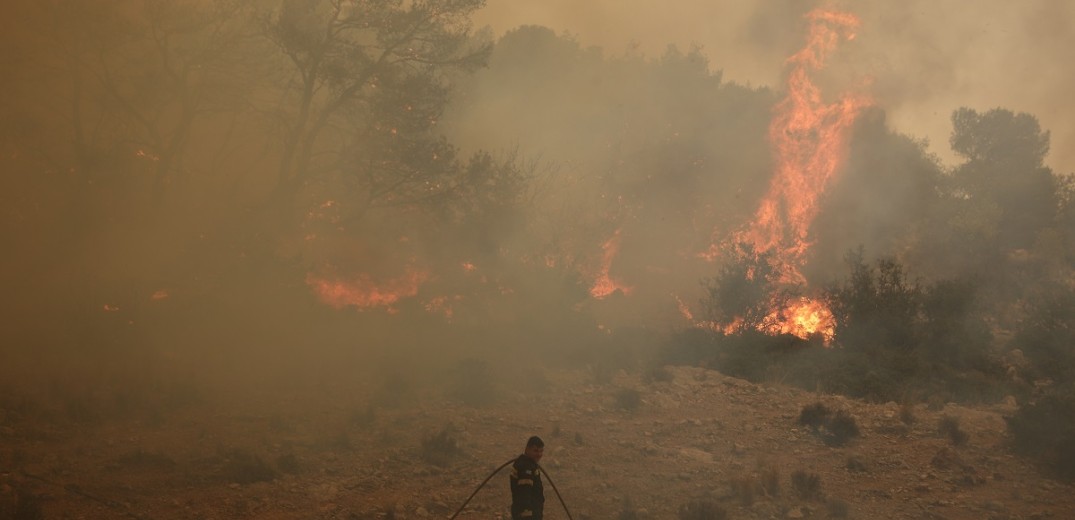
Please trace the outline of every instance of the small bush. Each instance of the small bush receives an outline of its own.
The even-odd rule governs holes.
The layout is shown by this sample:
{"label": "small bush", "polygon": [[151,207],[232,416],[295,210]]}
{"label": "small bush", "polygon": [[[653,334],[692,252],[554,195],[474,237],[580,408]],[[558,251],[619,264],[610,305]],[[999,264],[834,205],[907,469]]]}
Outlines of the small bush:
{"label": "small bush", "polygon": [[634,389],[619,389],[615,395],[615,404],[618,409],[629,412],[634,412],[641,406],[641,396],[640,392]]}
{"label": "small bush", "polygon": [[900,407],[899,414],[899,418],[901,422],[905,425],[909,426],[913,425],[916,421],[914,410],[914,405],[911,403],[905,403]]}
{"label": "small bush", "polygon": [[830,518],[848,518],[850,513],[850,505],[844,500],[836,498],[831,498],[826,503]]}
{"label": "small bush", "polygon": [[354,410],[351,415],[350,422],[354,425],[363,428],[367,428],[373,425],[376,418],[376,414],[373,405],[367,405],[366,407]]}
{"label": "small bush", "polygon": [[423,461],[436,466],[447,466],[451,459],[459,455],[462,451],[456,438],[452,432],[450,427],[445,427],[441,431],[422,440],[420,451],[420,456]]}
{"label": "small bush", "polygon": [[673,374],[666,366],[659,366],[657,367],[652,367],[643,374],[643,380],[648,384],[670,382],[674,379]]}
{"label": "small bush", "polygon": [[825,425],[832,415],[832,411],[823,404],[819,402],[815,404],[804,406],[801,411],[799,419],[799,424],[809,427],[815,430]]}
{"label": "small bush", "polygon": [[860,435],[857,424],[853,416],[846,411],[840,410],[834,413],[827,407],[820,402],[812,405],[805,406],[800,413],[799,424],[809,427],[820,436],[825,444],[832,446],[840,446],[845,444],[851,439]]}
{"label": "small bush", "polygon": [[492,404],[495,394],[492,373],[488,365],[485,361],[473,359],[465,359],[456,364],[449,394],[467,405],[477,407]]}
{"label": "small bush", "polygon": [[1012,438],[1012,446],[1015,452],[1027,456],[1034,457],[1056,476],[1064,480],[1075,481],[1075,389],[1069,388],[1064,391],[1044,396],[1036,402],[1022,405],[1012,417],[1006,418],[1008,430]]}
{"label": "small bush", "polygon": [[639,514],[635,509],[629,499],[625,499],[623,504],[623,508],[617,516],[617,520],[639,520],[642,518]]}
{"label": "small bush", "polygon": [[227,481],[242,484],[271,481],[277,477],[277,473],[258,456],[241,449],[234,449],[225,454],[225,462],[223,470],[223,476]]}
{"label": "small bush", "polygon": [[797,470],[792,473],[790,478],[792,487],[801,499],[808,500],[820,499],[822,496],[820,476],[815,473],[808,473],[802,470]]}
{"label": "small bush", "polygon": [[[46,518],[42,506],[42,499],[37,495],[25,489],[14,488],[14,503],[12,508],[4,507],[0,508],[0,513],[10,514],[10,517],[6,516],[4,518],[11,518],[17,520],[42,520]],[[4,504],[0,502],[0,507]]]}
{"label": "small bush", "polygon": [[851,439],[859,436],[860,432],[854,417],[844,410],[839,410],[826,425],[827,434],[823,436],[824,443],[831,446],[840,446],[845,444]]}
{"label": "small bush", "polygon": [[733,492],[743,506],[750,507],[754,502],[759,486],[754,480],[745,476],[739,476],[731,480],[730,484]]}
{"label": "small bush", "polygon": [[390,373],[382,382],[380,387],[376,391],[374,399],[375,403],[383,407],[390,408],[398,407],[406,401],[412,396],[414,391],[411,382],[397,373]]}
{"label": "small bush", "polygon": [[956,446],[961,446],[966,444],[969,439],[969,434],[961,429],[958,418],[946,415],[939,420],[938,430],[941,435],[948,437],[952,444]]}
{"label": "small bush", "polygon": [[161,471],[173,470],[176,465],[175,461],[166,455],[156,452],[147,452],[137,448],[136,450],[120,457],[115,461],[119,464],[131,468],[151,469]]}
{"label": "small bush", "polygon": [[292,453],[286,453],[276,458],[276,466],[281,472],[294,475],[300,473],[300,466],[297,457]]}
{"label": "small bush", "polygon": [[779,495],[780,485],[780,476],[779,469],[775,466],[768,466],[762,470],[759,477],[759,481],[762,489],[767,496],[771,497],[775,497]]}
{"label": "small bush", "polygon": [[852,472],[861,473],[865,473],[869,471],[868,465],[866,463],[861,457],[857,456],[849,456],[845,464],[846,469]]}
{"label": "small bush", "polygon": [[727,520],[728,514],[724,508],[714,501],[706,499],[692,501],[680,507],[678,513],[678,520]]}

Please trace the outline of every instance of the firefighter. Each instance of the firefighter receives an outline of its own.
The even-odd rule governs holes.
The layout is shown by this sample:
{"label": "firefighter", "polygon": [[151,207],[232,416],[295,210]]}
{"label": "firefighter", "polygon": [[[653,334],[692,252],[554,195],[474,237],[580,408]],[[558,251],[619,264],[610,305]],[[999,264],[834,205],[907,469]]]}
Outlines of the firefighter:
{"label": "firefighter", "polygon": [[541,520],[543,516],[544,494],[540,468],[538,463],[542,457],[545,443],[538,436],[532,436],[528,440],[523,454],[514,461],[510,477],[510,486],[512,497],[511,516],[512,520]]}

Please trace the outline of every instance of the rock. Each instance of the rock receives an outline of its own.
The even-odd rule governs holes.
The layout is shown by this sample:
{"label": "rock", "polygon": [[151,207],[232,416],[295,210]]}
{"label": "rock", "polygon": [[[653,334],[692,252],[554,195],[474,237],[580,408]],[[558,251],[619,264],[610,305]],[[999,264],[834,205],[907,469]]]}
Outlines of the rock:
{"label": "rock", "polygon": [[788,511],[785,518],[792,519],[800,519],[805,518],[804,512],[803,512],[802,508],[797,507]]}

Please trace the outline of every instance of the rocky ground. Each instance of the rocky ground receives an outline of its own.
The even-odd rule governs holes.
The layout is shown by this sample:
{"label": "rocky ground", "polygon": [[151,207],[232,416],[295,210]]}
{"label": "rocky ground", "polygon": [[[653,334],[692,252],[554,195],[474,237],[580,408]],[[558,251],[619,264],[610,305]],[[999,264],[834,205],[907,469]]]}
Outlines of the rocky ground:
{"label": "rocky ground", "polygon": [[[500,393],[491,405],[477,407],[437,395],[417,396],[390,405],[371,406],[369,397],[330,389],[252,393],[181,407],[172,413],[119,420],[74,422],[44,420],[11,406],[0,410],[0,518],[282,519],[287,518],[397,519],[448,518],[495,468],[520,453],[529,434],[542,435],[547,445],[543,463],[575,519],[687,519],[725,518],[996,519],[1075,518],[1075,487],[1044,477],[1031,463],[1008,453],[1003,417],[1015,410],[1011,401],[990,407],[877,405],[780,386],[754,384],[703,369],[670,367],[647,376],[621,373],[599,378],[586,371],[549,371],[526,393]],[[820,402],[830,411],[847,411],[861,434],[841,446],[827,445],[820,434],[798,422],[803,408]],[[509,501],[506,469],[478,493],[458,518],[503,518]],[[568,518],[547,484],[547,518]],[[947,417],[948,431],[937,427]]]}

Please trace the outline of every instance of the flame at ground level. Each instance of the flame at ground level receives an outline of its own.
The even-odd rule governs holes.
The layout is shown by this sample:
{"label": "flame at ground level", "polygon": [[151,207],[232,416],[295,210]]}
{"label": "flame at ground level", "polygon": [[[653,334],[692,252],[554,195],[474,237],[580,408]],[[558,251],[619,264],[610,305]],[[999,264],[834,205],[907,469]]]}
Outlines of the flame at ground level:
{"label": "flame at ground level", "polygon": [[337,308],[348,306],[355,306],[361,310],[376,307],[387,307],[391,312],[391,306],[403,298],[415,296],[418,292],[419,288],[431,275],[426,271],[410,270],[401,276],[384,281],[376,281],[364,273],[352,279],[330,279],[311,274],[307,276],[306,283],[314,289],[321,301]]}
{"label": "flame at ground level", "polygon": [[[757,330],[770,335],[790,334],[806,340],[820,337],[825,346],[830,346],[835,334],[836,321],[832,312],[823,301],[802,297],[786,303],[781,307],[779,303],[773,303],[773,308],[760,323],[753,327]],[[744,329],[752,327],[739,315],[726,324],[708,320],[696,320],[690,309],[679,297],[675,296],[680,314],[694,327],[730,335],[741,333]]]}
{"label": "flame at ground level", "polygon": [[763,321],[758,329],[770,334],[790,334],[805,339],[820,336],[825,345],[829,345],[835,334],[835,319],[831,311],[823,301],[803,297],[789,303],[786,307],[779,309],[774,309]]}

